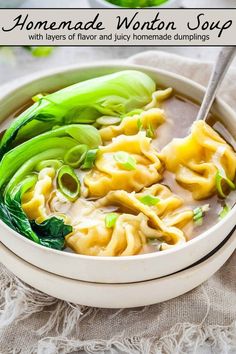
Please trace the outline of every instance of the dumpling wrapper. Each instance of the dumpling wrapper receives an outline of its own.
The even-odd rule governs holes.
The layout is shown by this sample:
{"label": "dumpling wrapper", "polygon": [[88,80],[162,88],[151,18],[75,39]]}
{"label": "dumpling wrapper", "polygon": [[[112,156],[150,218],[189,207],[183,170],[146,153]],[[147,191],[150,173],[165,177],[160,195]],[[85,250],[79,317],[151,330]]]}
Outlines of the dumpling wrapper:
{"label": "dumpling wrapper", "polygon": [[39,223],[43,222],[48,216],[48,212],[46,204],[49,197],[53,189],[53,180],[55,176],[55,170],[52,168],[43,168],[39,173],[37,182],[33,189],[25,193],[22,198],[22,208],[25,213],[30,220],[34,220]]}
{"label": "dumpling wrapper", "polygon": [[[100,147],[99,149],[94,168],[84,177],[84,181],[85,185],[88,189],[88,193],[90,197],[101,197],[106,195],[109,191],[116,190],[124,190],[129,192],[136,191],[140,191],[143,187],[152,185],[154,183],[158,182],[162,177],[162,165],[158,157],[157,151],[152,147],[150,138],[147,138],[144,132],[139,132],[138,134],[130,136],[121,135],[113,139],[111,143],[105,146]],[[126,152],[136,160],[136,168],[133,170],[128,170],[124,168],[114,160],[114,154],[117,152]]]}
{"label": "dumpling wrapper", "polygon": [[[136,214],[143,213],[148,219],[148,223],[153,230],[154,228],[153,238],[158,238],[162,240],[166,243],[170,245],[175,245],[183,243],[186,241],[183,231],[173,226],[167,224],[157,215],[157,211],[154,209],[158,207],[157,206],[153,208],[144,204],[140,201],[135,193],[128,193],[125,191],[120,190],[118,191],[112,191],[108,193],[105,197],[97,201],[96,204],[99,207],[107,205],[118,205],[121,211],[125,213],[129,213],[128,212]],[[191,210],[191,220],[193,215]]]}
{"label": "dumpling wrapper", "polygon": [[[71,234],[66,237],[66,244],[76,252],[81,254],[105,256],[115,256],[134,255],[139,253],[149,238],[165,241],[162,245],[162,250],[186,241],[182,231],[173,226],[181,225],[184,226],[192,217],[192,211],[188,210],[175,213],[178,208],[182,206],[183,202],[181,198],[175,195],[165,186],[157,184],[145,189],[139,193],[128,193],[124,191],[115,191],[108,193],[108,195],[97,201],[90,201],[80,198],[75,202],[71,204],[71,208],[68,211],[67,216],[73,226],[74,230]],[[22,203],[23,210],[27,213],[28,217],[35,220],[40,223],[50,215],[57,214],[55,211],[46,209],[52,203],[47,203],[53,190],[53,179],[55,175],[55,171],[51,168],[46,168],[39,172],[38,181],[33,190],[25,194]],[[119,207],[118,218],[114,228],[107,228],[105,224],[105,218],[108,212],[117,210]],[[150,207],[141,203],[139,199],[146,194],[160,197],[160,201],[154,206]]]}
{"label": "dumpling wrapper", "polygon": [[96,256],[125,256],[134,255],[140,252],[141,249],[146,242],[146,238],[142,230],[142,222],[147,223],[147,218],[142,214],[136,216],[129,214],[121,214],[117,220],[114,228],[107,228],[105,225],[105,215],[99,219],[94,224],[90,223],[86,224],[82,223],[78,225],[74,233],[66,236],[66,244],[77,253]]}
{"label": "dumpling wrapper", "polygon": [[150,207],[151,209],[155,211],[156,215],[163,220],[166,225],[170,226],[175,226],[181,229],[185,227],[189,222],[192,222],[193,218],[193,213],[192,209],[184,207],[183,209],[184,202],[183,198],[173,193],[167,186],[160,184],[155,184],[150,187],[145,188],[139,193],[134,194],[138,200],[139,199],[146,195],[150,195],[156,197],[160,199],[158,203]]}
{"label": "dumpling wrapper", "polygon": [[[183,200],[171,192],[167,187],[157,184],[149,188],[145,188],[141,193],[128,193],[124,191],[110,191],[107,196],[95,201],[89,201],[81,198],[75,203],[70,211],[70,217],[73,222],[74,232],[66,237],[66,244],[76,252],[82,254],[104,256],[115,256],[134,255],[140,252],[149,239],[154,239],[159,241],[163,250],[186,242],[185,236],[181,228],[193,220],[193,210],[178,210],[183,204]],[[153,196],[158,196],[161,200],[154,206],[149,206],[145,205],[139,200],[143,195],[152,193]],[[116,222],[114,228],[107,228],[105,222],[106,214],[112,211],[116,212],[118,217]]]}
{"label": "dumpling wrapper", "polygon": [[198,200],[210,197],[216,192],[216,182],[215,180],[217,171],[220,170],[231,180],[235,179],[236,169],[236,155],[232,148],[207,124],[203,121],[196,121],[192,127],[191,134],[185,138],[181,139],[174,139],[163,149],[159,155],[160,159],[164,162],[167,170],[175,174],[176,180],[185,188],[192,192],[193,198]]}
{"label": "dumpling wrapper", "polygon": [[117,125],[112,125],[103,128],[99,130],[99,132],[103,142],[107,142],[111,141],[115,137],[121,135],[134,135],[138,133],[142,129],[147,129],[150,125],[155,131],[159,125],[165,122],[165,115],[163,110],[159,108],[152,108],[147,111],[143,111],[141,114],[137,114],[130,117],[123,118],[120,124],[116,126]]}

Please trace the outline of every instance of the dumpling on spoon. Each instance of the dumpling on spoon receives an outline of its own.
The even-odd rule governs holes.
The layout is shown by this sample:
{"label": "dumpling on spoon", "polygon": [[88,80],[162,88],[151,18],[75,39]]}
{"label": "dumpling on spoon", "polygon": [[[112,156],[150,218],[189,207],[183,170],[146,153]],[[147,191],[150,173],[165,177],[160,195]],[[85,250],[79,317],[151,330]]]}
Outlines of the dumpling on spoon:
{"label": "dumpling on spoon", "polygon": [[224,140],[208,124],[203,121],[196,121],[191,128],[191,134],[182,139],[174,139],[163,149],[159,155],[160,159],[164,163],[167,170],[175,174],[176,180],[185,188],[192,192],[193,198],[197,200],[207,198],[218,192],[223,198],[225,194],[224,190],[226,186],[232,189],[236,188],[233,182],[236,172],[236,154],[230,145]]}

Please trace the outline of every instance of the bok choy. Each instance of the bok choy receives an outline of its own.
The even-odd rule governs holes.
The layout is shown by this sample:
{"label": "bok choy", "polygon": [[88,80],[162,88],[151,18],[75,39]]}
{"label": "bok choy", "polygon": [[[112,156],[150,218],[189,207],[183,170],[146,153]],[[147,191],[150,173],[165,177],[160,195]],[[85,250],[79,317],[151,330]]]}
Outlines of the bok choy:
{"label": "bok choy", "polygon": [[142,72],[127,70],[99,77],[75,84],[51,94],[41,97],[38,101],[25,111],[16,119],[12,123],[5,133],[1,141],[0,148],[0,160],[4,154],[18,144],[40,134],[50,130],[54,127],[76,123],[94,123],[101,116],[112,116],[119,117],[135,109],[144,107],[151,99],[156,87],[154,81],[148,76]]}
{"label": "bok choy", "polygon": [[37,164],[45,160],[53,159],[62,160],[64,161],[64,157],[68,150],[80,144],[85,144],[90,148],[95,148],[101,144],[101,139],[97,129],[92,126],[86,125],[68,125],[37,136],[22,144],[16,147],[4,155],[3,159],[0,163],[0,190],[8,183],[6,190],[11,190],[16,185],[23,180],[23,178],[33,171]]}
{"label": "bok choy", "polygon": [[[72,227],[65,224],[62,218],[53,216],[39,224],[34,220],[29,220],[22,207],[22,198],[24,194],[35,186],[38,180],[38,172],[44,168],[51,167],[56,170],[68,173],[69,168],[70,174],[78,185],[76,191],[76,197],[79,192],[79,182],[71,167],[67,166],[65,171],[64,158],[68,150],[86,143],[87,149],[97,148],[101,143],[100,135],[94,126],[74,124],[58,128],[37,136],[14,148],[5,154],[0,164],[0,218],[9,226],[18,232],[37,243],[56,249],[62,249],[64,245],[64,238],[68,233],[72,232]],[[62,182],[64,177],[60,175]]]}
{"label": "bok choy", "polygon": [[[99,147],[102,143],[100,135],[95,125],[109,125],[113,122],[120,122],[125,115],[144,108],[151,100],[156,88],[155,82],[147,75],[138,71],[126,70],[80,82],[51,94],[36,94],[33,98],[34,104],[18,116],[11,124],[4,134],[0,143],[0,217],[8,226],[29,239],[44,246],[56,249],[63,249],[66,235],[73,232],[73,227],[67,224],[70,220],[62,209],[56,210],[57,206],[69,206],[77,200],[83,192],[82,177],[86,170],[90,170],[94,165]],[[109,225],[115,222],[114,216]]]}

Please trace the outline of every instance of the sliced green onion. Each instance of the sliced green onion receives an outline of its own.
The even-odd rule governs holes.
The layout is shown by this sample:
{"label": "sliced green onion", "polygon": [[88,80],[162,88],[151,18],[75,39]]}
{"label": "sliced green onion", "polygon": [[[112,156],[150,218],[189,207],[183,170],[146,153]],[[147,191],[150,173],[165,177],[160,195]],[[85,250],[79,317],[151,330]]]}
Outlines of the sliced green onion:
{"label": "sliced green onion", "polygon": [[32,100],[35,102],[37,102],[41,100],[44,96],[42,93],[40,93],[32,97]]}
{"label": "sliced green onion", "polygon": [[117,219],[119,215],[115,213],[110,213],[106,215],[105,220],[105,224],[107,228],[113,228],[115,226]]}
{"label": "sliced green onion", "polygon": [[128,170],[135,170],[136,168],[136,161],[134,157],[129,154],[125,152],[118,152],[113,155],[115,161],[125,169]]}
{"label": "sliced green onion", "polygon": [[154,206],[158,203],[160,202],[160,198],[150,195],[144,195],[143,197],[139,198],[139,201],[146,205],[150,206]]}
{"label": "sliced green onion", "polygon": [[105,126],[113,125],[117,124],[121,122],[121,118],[112,116],[103,116],[99,118],[95,121],[100,125]]}
{"label": "sliced green onion", "polygon": [[146,130],[146,136],[152,139],[155,137],[155,131],[152,124],[150,123],[148,123],[148,126]]}
{"label": "sliced green onion", "polygon": [[201,207],[198,207],[194,209],[193,212],[193,218],[194,222],[198,225],[201,225],[203,221],[203,212]]}
{"label": "sliced green onion", "polygon": [[57,180],[58,188],[63,195],[68,199],[71,201],[74,201],[79,197],[80,193],[80,182],[77,176],[74,171],[70,166],[66,165],[63,165],[58,172]]}
{"label": "sliced green onion", "polygon": [[80,144],[82,145],[78,145],[70,149],[65,155],[64,160],[66,164],[74,168],[78,168],[83,162],[85,160],[86,154],[88,150],[88,146],[84,144]]}
{"label": "sliced green onion", "polygon": [[94,166],[94,162],[95,162],[98,150],[99,149],[90,149],[92,150],[88,150],[85,157],[83,164],[81,167],[81,169],[90,169]]}
{"label": "sliced green onion", "polygon": [[137,125],[138,131],[141,131],[143,128],[143,126],[141,118],[139,117],[137,121]]}
{"label": "sliced green onion", "polygon": [[230,208],[226,203],[219,213],[220,220],[221,219],[222,219],[228,214],[231,209]]}
{"label": "sliced green onion", "polygon": [[58,160],[54,159],[50,160],[47,160],[39,162],[36,166],[35,170],[39,172],[40,171],[45,168],[55,168],[53,169],[57,170],[62,166],[62,162]]}
{"label": "sliced green onion", "polygon": [[228,185],[230,189],[235,190],[236,186],[235,185],[229,178],[222,176],[221,172],[218,170],[216,174],[215,180],[216,182],[216,187],[218,192],[221,197],[225,198],[227,197],[222,188],[222,182],[224,181]]}
{"label": "sliced green onion", "polygon": [[197,225],[201,225],[203,221],[203,216],[204,218],[205,212],[206,212],[210,209],[209,206],[209,204],[205,204],[207,205],[203,205],[202,207],[198,207],[193,210],[193,219],[196,224]]}

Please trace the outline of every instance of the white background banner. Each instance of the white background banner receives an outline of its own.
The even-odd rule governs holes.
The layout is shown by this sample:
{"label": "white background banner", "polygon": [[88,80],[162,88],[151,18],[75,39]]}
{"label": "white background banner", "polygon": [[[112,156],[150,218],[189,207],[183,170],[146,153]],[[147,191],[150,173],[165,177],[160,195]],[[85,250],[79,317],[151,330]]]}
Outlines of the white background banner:
{"label": "white background banner", "polygon": [[122,9],[1,9],[0,14],[0,45],[24,45],[37,46],[41,45],[70,46],[151,46],[178,46],[189,45],[193,46],[236,45],[236,9]]}

